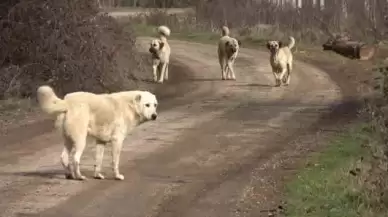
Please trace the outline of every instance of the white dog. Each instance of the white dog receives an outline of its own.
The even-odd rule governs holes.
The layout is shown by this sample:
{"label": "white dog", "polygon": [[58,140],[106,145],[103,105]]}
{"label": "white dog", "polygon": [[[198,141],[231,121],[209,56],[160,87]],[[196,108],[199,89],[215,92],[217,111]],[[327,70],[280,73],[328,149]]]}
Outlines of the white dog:
{"label": "white dog", "polygon": [[[293,66],[293,55],[291,51],[291,50],[295,45],[295,39],[291,36],[290,38],[289,36],[290,42],[287,46],[283,46],[282,42],[278,41],[268,41],[267,43],[267,47],[270,51],[270,62],[275,79],[276,84],[274,85],[276,86],[280,86],[282,82],[286,84],[284,85],[289,85],[291,77],[291,74]],[[284,79],[287,72],[287,79],[285,82]]]}
{"label": "white dog", "polygon": [[219,41],[218,46],[218,56],[222,74],[222,80],[228,79],[232,79],[234,80],[236,79],[234,69],[233,67],[239,51],[239,47],[241,46],[241,41],[236,39],[229,36],[230,32],[228,27],[224,26],[222,28],[222,36]]}
{"label": "white dog", "polygon": [[[159,39],[153,39],[151,42],[150,46],[149,51],[152,55],[152,63],[154,83],[155,82],[163,83],[164,80],[168,80],[169,72],[168,67],[170,58],[171,50],[166,37],[170,36],[171,31],[170,30],[167,26],[160,26],[156,29],[159,34]],[[159,72],[159,79],[158,81],[157,74]]]}
{"label": "white dog", "polygon": [[136,126],[149,120],[155,120],[157,116],[156,108],[158,103],[155,95],[147,91],[126,91],[108,94],[95,94],[87,92],[76,92],[67,94],[63,99],[58,98],[51,87],[47,86],[40,86],[37,90],[37,98],[41,108],[43,111],[56,117],[56,127],[62,132],[64,139],[64,149],[61,156],[61,161],[66,173],[66,178],[82,180],[86,179],[80,172],[80,160],[86,144],[87,138],[93,139],[96,143],[96,159],[94,175],[95,179],[105,179],[101,173],[101,169],[104,151],[104,148],[108,143],[112,145],[112,154],[113,170],[115,179],[123,180],[124,176],[119,173],[119,163],[121,150],[123,141],[128,133]]}

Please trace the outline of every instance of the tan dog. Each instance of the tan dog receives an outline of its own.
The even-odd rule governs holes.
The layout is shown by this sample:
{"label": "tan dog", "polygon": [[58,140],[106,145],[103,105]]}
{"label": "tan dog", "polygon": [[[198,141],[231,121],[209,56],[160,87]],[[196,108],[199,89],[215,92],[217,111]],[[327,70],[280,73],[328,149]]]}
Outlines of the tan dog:
{"label": "tan dog", "polygon": [[218,56],[222,74],[222,80],[231,79],[235,80],[236,79],[234,70],[233,66],[234,66],[235,59],[236,59],[241,45],[241,41],[236,39],[229,36],[230,32],[228,27],[224,26],[222,28],[222,36],[219,41],[218,46]]}
{"label": "tan dog", "polygon": [[108,144],[112,144],[112,154],[113,170],[115,179],[122,180],[125,178],[119,171],[119,166],[120,154],[123,142],[127,134],[136,126],[149,120],[155,120],[157,117],[157,100],[154,94],[147,91],[126,91],[108,94],[95,94],[87,92],[76,92],[67,94],[63,99],[58,98],[51,87],[47,86],[40,86],[37,91],[37,95],[38,101],[42,110],[47,113],[55,116],[56,120],[55,125],[61,132],[64,138],[64,149],[61,156],[61,162],[66,172],[66,178],[82,180],[87,179],[80,172],[80,160],[86,144],[87,138],[93,139],[96,144],[96,159],[94,175],[95,179],[104,179],[101,170],[104,151],[104,147]]}
{"label": "tan dog", "polygon": [[[171,49],[169,45],[166,37],[170,36],[170,32],[171,32],[169,28],[165,26],[158,26],[157,30],[159,34],[159,39],[153,39],[151,42],[150,46],[149,51],[152,55],[153,78],[155,83],[156,82],[163,83],[164,80],[168,80],[169,72],[168,68],[171,51]],[[159,79],[158,81],[157,74],[159,72]]]}
{"label": "tan dog", "polygon": [[[291,77],[291,74],[293,66],[293,55],[291,51],[295,44],[295,39],[292,37],[290,37],[290,42],[287,46],[283,46],[282,42],[278,41],[268,41],[267,43],[267,47],[270,51],[270,62],[275,79],[276,85],[274,86],[280,86],[282,82],[286,84],[284,85],[289,85]],[[286,82],[284,79],[287,72]]]}

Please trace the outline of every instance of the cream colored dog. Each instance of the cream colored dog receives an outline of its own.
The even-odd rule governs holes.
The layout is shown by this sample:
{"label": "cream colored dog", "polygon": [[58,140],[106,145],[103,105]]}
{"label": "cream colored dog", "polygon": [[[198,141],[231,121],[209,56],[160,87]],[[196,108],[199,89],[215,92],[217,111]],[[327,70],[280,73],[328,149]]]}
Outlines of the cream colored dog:
{"label": "cream colored dog", "polygon": [[[280,86],[282,82],[286,84],[284,85],[289,85],[291,77],[291,74],[293,66],[293,56],[291,50],[294,46],[295,44],[295,40],[291,35],[290,39],[290,43],[287,46],[283,46],[282,42],[278,41],[268,41],[267,43],[267,47],[270,51],[270,62],[275,79],[276,84],[274,85],[276,86]],[[286,82],[284,79],[287,72]]]}
{"label": "cream colored dog", "polygon": [[[170,36],[170,29],[166,26],[158,26],[157,30],[159,34],[159,39],[153,39],[151,42],[150,46],[149,51],[152,55],[152,63],[154,83],[155,82],[163,83],[164,80],[168,80],[169,72],[168,67],[170,58],[171,50],[166,37]],[[158,81],[157,74],[158,72],[159,74],[159,79]]]}
{"label": "cream colored dog", "polygon": [[37,98],[41,108],[43,111],[56,117],[56,126],[61,132],[64,138],[64,149],[61,156],[61,161],[66,173],[66,178],[82,180],[86,179],[80,172],[80,160],[86,144],[87,138],[91,138],[96,144],[96,158],[94,176],[97,179],[105,179],[101,173],[101,169],[104,151],[104,147],[108,144],[112,144],[112,154],[113,170],[115,179],[122,180],[125,178],[119,171],[119,166],[120,154],[123,142],[127,134],[136,126],[149,120],[155,120],[157,116],[156,108],[158,103],[155,95],[147,91],[126,91],[108,94],[95,94],[87,92],[76,92],[67,94],[63,99],[58,98],[51,87],[47,86],[40,86],[37,90]]}
{"label": "cream colored dog", "polygon": [[219,41],[218,46],[218,56],[222,74],[222,80],[231,79],[235,80],[236,79],[234,70],[233,66],[234,66],[235,59],[236,59],[241,45],[241,41],[236,39],[229,36],[230,32],[228,27],[224,26],[222,28],[222,36]]}

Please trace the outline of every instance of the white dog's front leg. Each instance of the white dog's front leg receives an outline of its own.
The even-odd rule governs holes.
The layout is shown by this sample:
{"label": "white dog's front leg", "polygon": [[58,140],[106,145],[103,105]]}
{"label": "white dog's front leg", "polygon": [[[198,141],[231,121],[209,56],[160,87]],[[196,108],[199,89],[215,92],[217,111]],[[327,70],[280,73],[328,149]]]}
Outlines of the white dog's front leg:
{"label": "white dog's front leg", "polygon": [[157,71],[158,65],[157,64],[153,64],[152,69],[153,67],[153,78],[154,82],[157,82]]}
{"label": "white dog's front leg", "polygon": [[271,66],[273,75],[274,75],[275,82],[275,86],[277,87],[280,86],[280,83],[278,71],[276,67]]}
{"label": "white dog's front leg", "polygon": [[281,72],[279,76],[279,83],[283,82],[284,76],[285,76],[287,72],[287,68],[286,67],[282,67]]}
{"label": "white dog's front leg", "polygon": [[95,158],[96,162],[95,163],[94,178],[99,179],[103,179],[105,178],[101,173],[102,164],[103,160],[105,144],[101,144],[100,142],[97,142],[96,147],[96,153]]}
{"label": "white dog's front leg", "polygon": [[166,68],[167,64],[165,63],[163,63],[161,69],[161,74],[158,82],[160,83],[164,83],[163,82],[165,76]]}
{"label": "white dog's front leg", "polygon": [[287,68],[288,74],[286,84],[287,85],[291,84],[290,83],[292,69],[292,65],[290,64],[289,63]]}
{"label": "white dog's front leg", "polygon": [[112,143],[112,156],[113,170],[115,178],[115,179],[120,180],[124,180],[124,175],[120,174],[119,169],[120,155],[122,147],[123,139],[114,139],[114,141]]}
{"label": "white dog's front leg", "polygon": [[169,63],[166,63],[165,75],[164,79],[167,81],[169,78]]}

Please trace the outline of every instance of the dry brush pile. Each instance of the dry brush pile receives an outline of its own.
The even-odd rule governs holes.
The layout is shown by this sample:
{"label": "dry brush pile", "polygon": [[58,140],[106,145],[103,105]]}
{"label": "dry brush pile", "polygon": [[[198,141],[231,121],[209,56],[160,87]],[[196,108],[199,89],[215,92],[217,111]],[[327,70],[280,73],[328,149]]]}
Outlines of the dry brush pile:
{"label": "dry brush pile", "polygon": [[[47,84],[54,86],[60,95],[76,90],[82,90],[96,92],[102,92],[133,88],[136,83],[135,75],[142,72],[142,60],[137,53],[135,45],[135,35],[130,31],[126,30],[112,18],[99,14],[96,1],[59,0],[8,0],[0,3],[0,99],[11,97],[33,97],[38,85]],[[119,58],[123,53],[127,54],[126,67],[120,66]]]}

